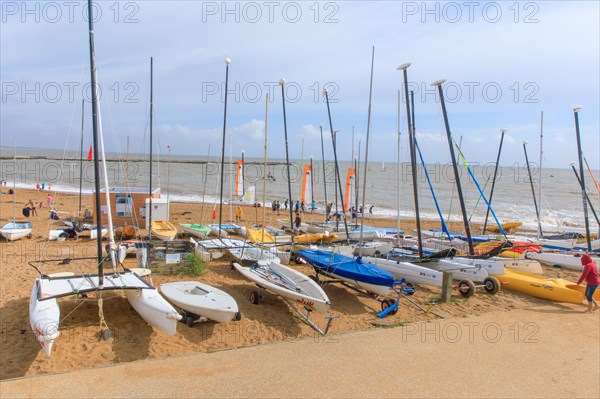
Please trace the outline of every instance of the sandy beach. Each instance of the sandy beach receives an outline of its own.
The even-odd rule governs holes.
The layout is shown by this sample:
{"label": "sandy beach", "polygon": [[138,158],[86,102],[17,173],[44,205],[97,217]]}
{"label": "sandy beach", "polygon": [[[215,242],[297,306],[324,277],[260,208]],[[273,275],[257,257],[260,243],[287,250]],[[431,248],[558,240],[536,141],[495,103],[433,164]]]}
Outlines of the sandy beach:
{"label": "sandy beach", "polygon": [[[447,396],[487,397],[599,397],[597,377],[599,373],[599,312],[583,315],[584,306],[558,304],[505,290],[493,296],[480,292],[466,300],[456,293],[450,302],[433,307],[442,318],[431,312],[425,313],[404,301],[398,313],[385,319],[383,329],[377,315],[380,304],[337,285],[328,285],[324,288],[332,303],[331,314],[338,317],[331,326],[333,345],[316,345],[323,341],[278,298],[268,294],[258,307],[249,303],[248,297],[254,286],[230,267],[228,259],[207,264],[207,273],[197,279],[226,291],[235,298],[243,315],[242,320],[225,324],[206,322],[191,328],[180,323],[177,335],[170,337],[149,327],[129,305],[123,294],[115,293],[105,303],[104,314],[115,336],[107,342],[98,339],[98,308],[94,300],[61,299],[61,337],[55,344],[51,358],[46,358],[29,327],[28,303],[36,271],[26,264],[30,260],[95,255],[95,242],[87,240],[60,242],[47,242],[47,230],[61,223],[49,220],[47,207],[29,219],[34,223],[33,237],[12,243],[0,242],[0,320],[2,327],[0,380],[37,376],[1,383],[1,397],[117,396],[238,397],[258,396],[347,397],[384,396],[438,397]],[[441,328],[457,322],[464,334],[470,321],[484,324],[498,323],[502,337],[498,342],[488,342],[490,337],[450,342],[447,335],[440,343],[406,334],[414,328]],[[207,223],[212,205],[172,203],[170,220],[175,223],[198,222],[202,212]],[[45,202],[47,193],[19,189],[16,202],[18,215],[29,199],[36,203]],[[412,299],[423,306],[441,295],[434,287],[419,287]],[[60,211],[77,210],[77,195],[55,194],[55,203]],[[2,195],[0,219],[4,222],[13,218],[12,196]],[[243,225],[251,225],[261,220],[261,208],[245,207]],[[576,281],[579,273],[544,267],[545,275]],[[152,275],[154,285],[179,280],[183,277]],[[110,382],[102,391],[94,392],[91,381],[99,377]],[[395,220],[373,219],[366,223],[376,226],[396,226]],[[277,215],[267,208],[267,224],[275,225],[275,219],[287,217],[284,211]],[[530,344],[523,341],[536,327],[538,341]],[[402,230],[411,231],[414,221],[402,220]],[[517,325],[521,334],[515,342],[510,327]],[[304,221],[321,219],[322,215],[305,214]],[[84,196],[84,207],[92,208],[92,196]],[[64,271],[66,266],[56,266],[45,273]],[[423,228],[440,228],[438,223],[426,222]],[[297,265],[298,270],[311,275],[312,269]],[[68,383],[78,384],[78,391],[63,387]],[[133,258],[126,261],[126,266],[135,267]],[[275,375],[286,383],[272,383]],[[316,318],[317,324],[324,326],[326,320]],[[451,225],[451,229],[461,231],[460,225]]]}

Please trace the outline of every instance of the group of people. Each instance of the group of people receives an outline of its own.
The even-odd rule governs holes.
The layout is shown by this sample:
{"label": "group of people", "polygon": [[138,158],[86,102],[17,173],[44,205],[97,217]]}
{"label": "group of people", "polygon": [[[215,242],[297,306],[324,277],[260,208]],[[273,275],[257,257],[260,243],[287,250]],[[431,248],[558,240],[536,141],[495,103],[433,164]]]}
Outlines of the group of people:
{"label": "group of people", "polygon": [[39,181],[36,185],[36,191],[42,191],[48,189],[46,190],[51,190],[51,185],[49,182],[47,186],[45,182],[40,183]]}

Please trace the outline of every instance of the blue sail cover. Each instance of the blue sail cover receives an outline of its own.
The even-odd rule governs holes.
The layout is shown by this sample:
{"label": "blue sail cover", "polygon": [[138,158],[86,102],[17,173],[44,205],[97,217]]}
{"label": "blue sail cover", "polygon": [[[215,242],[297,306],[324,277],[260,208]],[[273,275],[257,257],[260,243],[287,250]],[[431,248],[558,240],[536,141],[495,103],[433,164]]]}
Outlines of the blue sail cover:
{"label": "blue sail cover", "polygon": [[395,282],[394,278],[390,272],[381,269],[375,265],[361,260],[344,256],[340,254],[329,251],[321,250],[300,250],[299,255],[311,265],[327,273],[338,275],[338,276],[365,283],[389,287],[393,287]]}

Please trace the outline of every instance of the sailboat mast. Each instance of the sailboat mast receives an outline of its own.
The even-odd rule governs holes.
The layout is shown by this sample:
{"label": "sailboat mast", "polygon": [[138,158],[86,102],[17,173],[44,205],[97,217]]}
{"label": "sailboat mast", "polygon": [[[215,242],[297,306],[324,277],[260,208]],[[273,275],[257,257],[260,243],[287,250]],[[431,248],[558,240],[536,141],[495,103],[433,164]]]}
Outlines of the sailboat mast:
{"label": "sailboat mast", "polygon": [[149,209],[147,209],[148,225],[148,239],[151,240],[152,236],[152,200],[153,194],[152,183],[153,173],[152,175],[153,159],[153,93],[153,59],[151,56],[150,61],[150,111],[149,134]]}
{"label": "sailboat mast", "polygon": [[93,13],[92,0],[88,0],[88,16],[89,38],[90,62],[92,105],[93,144],[94,166],[95,194],[95,210],[96,220],[97,242],[97,254],[99,282],[99,288],[102,289],[103,285],[103,267],[102,244],[101,203],[100,202],[100,176],[99,161],[98,118],[98,100],[94,43]]}
{"label": "sailboat mast", "polygon": [[[344,200],[341,181],[337,156],[336,143],[336,131],[333,130],[333,127],[327,90],[323,88],[323,93],[325,97],[328,111],[328,116],[332,137],[334,157],[337,184],[336,193],[336,220],[338,220],[339,211],[337,205],[337,190],[339,189],[340,196],[340,200],[342,204],[342,212],[344,216],[344,224],[347,241],[349,243],[349,233],[348,229],[347,220],[345,216],[345,212],[343,206]],[[338,227],[339,223],[336,223],[336,228]]]}
{"label": "sailboat mast", "polygon": [[[267,169],[268,143],[268,109],[269,97],[267,92],[266,96],[265,109],[265,130],[264,153],[264,162],[263,191],[262,200],[263,204],[262,209],[262,221],[261,240],[264,245],[265,226],[266,198]],[[262,255],[262,245],[261,247],[261,257]]]}
{"label": "sailboat mast", "polygon": [[[542,173],[543,151],[543,123],[544,119],[543,111],[541,111],[540,132],[540,145],[539,166],[539,170],[538,193],[538,203],[540,215],[541,215],[542,199]],[[540,218],[538,218],[538,236],[542,238],[542,234],[541,222]]]}
{"label": "sailboat mast", "polygon": [[287,129],[287,125],[285,105],[285,89],[284,91],[285,79],[283,78],[279,80],[279,85],[281,86],[282,100],[283,111],[284,129],[285,142],[286,158],[288,189],[289,209],[290,223],[290,227],[292,230],[291,240],[293,245],[294,239],[294,223],[292,207],[293,208],[291,189],[290,167],[289,156],[288,140]]}
{"label": "sailboat mast", "polygon": [[364,216],[367,180],[368,163],[369,147],[370,129],[371,121],[372,97],[373,80],[374,66],[374,53],[375,49],[373,45],[372,50],[372,57],[370,79],[369,98],[368,109],[367,128],[366,135],[365,156],[364,175],[363,180],[362,201],[363,213],[361,219],[361,226],[359,240],[359,245],[362,245],[363,241],[364,221]]}
{"label": "sailboat mast", "polygon": [[[531,173],[526,146],[528,143],[527,141],[523,141],[523,148],[525,156],[526,164],[532,193],[535,209],[537,219],[538,223],[538,232],[541,233],[541,227],[539,210],[538,206],[535,192]],[[541,234],[538,234],[538,238],[542,238]]]}
{"label": "sailboat mast", "polygon": [[13,179],[13,196],[12,194],[13,200],[13,222],[16,222],[16,182],[17,176],[16,169],[17,171],[16,162],[16,138],[13,138],[13,150],[14,154],[13,161],[14,174]]}
{"label": "sailboat mast", "polygon": [[580,134],[579,119],[578,115],[582,107],[579,105],[575,105],[577,106],[573,106],[573,110],[575,122],[578,154],[579,168],[580,182],[582,193],[583,206],[585,227],[586,235],[586,239],[588,251],[592,251],[590,231],[589,220],[586,197],[585,179],[584,174],[582,156],[581,141]]}
{"label": "sailboat mast", "polygon": [[310,176],[311,196],[311,200],[310,198],[311,203],[311,207],[312,209],[312,204],[314,201],[314,181],[313,162],[313,156],[310,156],[310,165],[311,167],[310,172]]}
{"label": "sailboat mast", "polygon": [[[500,157],[502,149],[503,144],[504,136],[507,130],[507,129],[501,127],[501,138],[498,151],[493,178],[492,181],[492,185],[490,193],[489,202],[490,206],[491,206],[494,191],[499,164]],[[486,229],[489,215],[490,211],[490,207],[488,206],[486,213],[482,234],[485,234]],[[538,235],[540,234],[538,231]]]}
{"label": "sailboat mast", "polygon": [[[324,195],[325,205],[325,209],[327,209],[328,203],[327,197],[327,193],[326,184],[327,186],[326,177],[326,167],[324,155],[324,151],[323,132],[323,125],[321,122],[320,124],[321,145],[322,151],[323,173]],[[325,223],[327,223],[327,213],[325,210]]]}
{"label": "sailboat mast", "polygon": [[84,132],[84,99],[82,99],[82,113],[81,128],[80,151],[80,179],[79,190],[78,213],[78,223],[80,226],[81,222],[80,218],[82,206],[82,193],[83,171],[83,154]]}
{"label": "sailboat mast", "polygon": [[220,185],[220,190],[219,213],[219,230],[218,234],[221,235],[222,218],[223,198],[224,171],[224,163],[226,139],[226,125],[227,107],[228,85],[228,79],[229,67],[231,60],[227,57],[225,61],[226,65],[225,90],[224,97],[224,118],[223,123],[222,146],[221,162]]}
{"label": "sailboat mast", "polygon": [[[586,198],[591,211],[595,219],[597,224],[600,226],[600,220],[587,193],[587,192],[584,191],[585,198]],[[578,184],[581,184],[581,181],[574,165],[574,163],[571,163],[571,166],[574,173],[578,182]]]}
{"label": "sailboat mast", "polygon": [[446,80],[440,80],[432,83],[432,86],[437,86],[441,104],[447,137],[453,168],[456,184],[458,194],[463,218],[464,227],[467,238],[469,251],[469,255],[474,255],[474,249],[467,215],[465,205],[457,164],[454,149],[448,118],[445,105],[444,97],[442,89],[442,85]]}
{"label": "sailboat mast", "polygon": [[400,193],[401,171],[401,165],[400,161],[401,157],[401,130],[400,126],[401,122],[400,118],[401,106],[401,92],[402,91],[398,90],[397,95],[397,151],[397,180],[396,182],[397,186],[396,190],[397,202],[397,213],[396,230],[400,231]]}
{"label": "sailboat mast", "polygon": [[413,193],[415,209],[416,223],[419,257],[423,257],[422,246],[422,238],[420,218],[420,213],[418,195],[418,187],[416,167],[416,158],[414,142],[414,128],[411,116],[410,97],[409,98],[408,84],[407,69],[412,64],[406,63],[399,66],[396,70],[402,70],[403,72],[405,97],[407,120],[409,140],[409,144],[411,163],[411,169],[413,188]]}

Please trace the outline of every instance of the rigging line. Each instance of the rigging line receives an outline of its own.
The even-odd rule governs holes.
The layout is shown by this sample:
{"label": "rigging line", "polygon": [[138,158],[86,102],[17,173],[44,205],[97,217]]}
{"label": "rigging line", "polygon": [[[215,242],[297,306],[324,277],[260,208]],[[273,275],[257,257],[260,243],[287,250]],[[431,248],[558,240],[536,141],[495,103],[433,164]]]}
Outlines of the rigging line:
{"label": "rigging line", "polygon": [[448,229],[445,222],[437,200],[425,163],[415,135],[413,138],[414,143],[419,155],[427,181],[429,185],[434,202],[441,221],[442,229],[447,235],[449,240],[453,240]]}
{"label": "rigging line", "polygon": [[[468,220],[470,222],[475,213],[482,198],[481,194],[480,194],[473,210]],[[483,188],[484,193],[491,178],[489,175],[483,187]]]}
{"label": "rigging line", "polygon": [[468,172],[472,178],[475,184],[486,204],[490,210],[490,212],[494,218],[497,224],[502,235],[506,238],[506,234],[493,209],[489,203],[482,190],[466,160],[460,149],[454,141],[454,144],[457,148],[459,157],[466,168]]}

